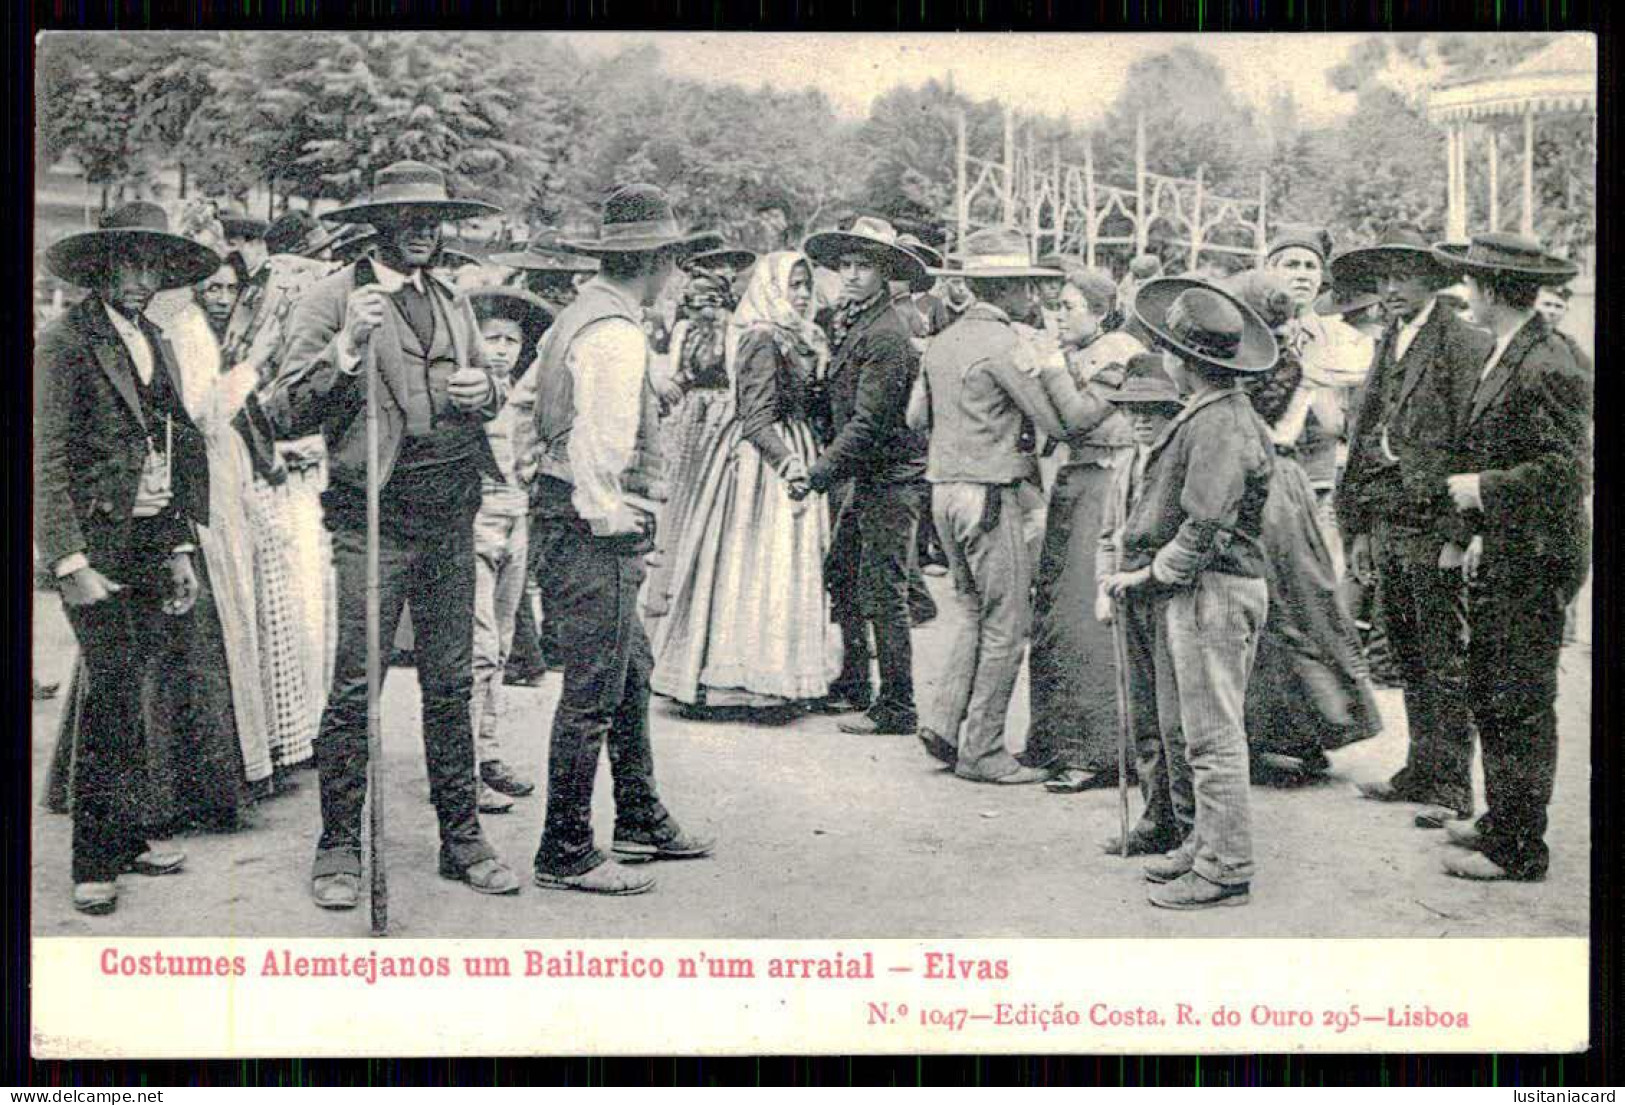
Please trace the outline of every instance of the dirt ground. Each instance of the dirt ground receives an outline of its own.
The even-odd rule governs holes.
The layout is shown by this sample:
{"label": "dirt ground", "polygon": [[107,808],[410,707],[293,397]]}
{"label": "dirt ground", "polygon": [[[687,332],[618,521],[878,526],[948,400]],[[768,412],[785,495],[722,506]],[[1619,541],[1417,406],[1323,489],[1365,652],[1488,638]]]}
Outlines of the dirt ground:
{"label": "dirt ground", "polygon": [[[1252,791],[1258,871],[1249,908],[1174,914],[1148,906],[1138,863],[1103,854],[1098,843],[1117,829],[1116,790],[1057,797],[1036,787],[1002,788],[965,783],[938,769],[911,737],[856,737],[840,733],[833,718],[805,716],[779,728],[684,720],[656,699],[655,754],[661,795],[681,820],[719,837],[714,859],[660,865],[655,893],[622,900],[537,890],[527,880],[542,821],[543,787],[508,814],[483,818],[496,849],[527,881],[518,897],[488,899],[435,875],[436,832],[417,733],[418,691],[411,670],[392,670],[384,697],[391,934],[403,937],[730,937],[753,938],[1257,936],[1268,937],[1585,936],[1589,927],[1589,615],[1582,613],[1581,642],[1564,652],[1560,710],[1560,762],[1552,811],[1550,876],[1540,884],[1478,884],[1449,878],[1440,871],[1441,836],[1411,827],[1412,808],[1362,801],[1353,783],[1389,774],[1404,756],[1403,708],[1397,690],[1378,693],[1387,728],[1378,738],[1333,753],[1331,779],[1310,789]],[[308,870],[319,822],[315,774],[303,771],[298,790],[260,806],[258,828],[232,836],[198,835],[174,842],[190,855],[185,875],[163,879],[122,878],[119,911],[107,918],[84,918],[70,908],[69,819],[34,810],[32,931],[41,936],[365,936],[368,912],[324,913],[307,899]],[[510,763],[531,779],[545,780],[546,738],[560,686],[556,673],[535,688],[505,688],[503,736]],[[66,686],[75,646],[54,597],[39,595],[34,672]],[[32,775],[36,797],[41,793],[61,697],[33,704]],[[928,695],[953,617],[945,602],[943,617],[915,634],[920,693]],[[599,777],[594,820],[603,846],[613,825],[607,765]],[[1009,731],[1026,731],[1026,679],[1016,692]]]}

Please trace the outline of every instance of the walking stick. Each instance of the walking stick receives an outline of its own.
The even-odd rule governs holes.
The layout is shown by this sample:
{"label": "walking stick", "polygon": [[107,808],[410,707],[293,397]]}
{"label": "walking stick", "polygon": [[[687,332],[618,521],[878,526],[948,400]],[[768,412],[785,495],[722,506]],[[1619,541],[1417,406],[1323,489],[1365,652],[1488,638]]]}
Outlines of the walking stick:
{"label": "walking stick", "polygon": [[1120,853],[1123,858],[1129,857],[1129,804],[1127,768],[1131,713],[1128,686],[1126,628],[1124,622],[1125,601],[1115,597],[1112,601],[1113,610],[1112,631],[1116,664],[1118,719],[1118,768],[1117,783],[1120,819]]}
{"label": "walking stick", "polygon": [[387,880],[384,859],[384,819],[381,774],[382,751],[380,717],[381,704],[379,547],[380,543],[380,510],[377,372],[375,365],[366,362],[366,470],[367,514],[366,559],[367,784],[369,819],[369,853],[371,932],[375,937],[387,934],[388,912]]}

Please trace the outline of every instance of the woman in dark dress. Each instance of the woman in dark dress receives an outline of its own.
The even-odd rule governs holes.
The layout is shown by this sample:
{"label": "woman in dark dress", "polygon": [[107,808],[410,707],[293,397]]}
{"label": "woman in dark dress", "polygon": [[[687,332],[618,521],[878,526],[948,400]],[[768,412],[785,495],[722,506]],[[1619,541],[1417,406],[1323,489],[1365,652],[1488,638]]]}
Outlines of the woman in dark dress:
{"label": "woman in dark dress", "polygon": [[[1311,483],[1289,445],[1279,443],[1262,524],[1270,605],[1246,697],[1246,722],[1255,779],[1298,784],[1325,773],[1329,765],[1325,752],[1378,734],[1382,723],[1362,657],[1355,624],[1340,600],[1334,560],[1319,521],[1320,513]],[[1248,390],[1257,412],[1273,428],[1281,420],[1302,382],[1302,364],[1284,347],[1275,368],[1251,381]],[[1272,326],[1285,325],[1291,299],[1277,276],[1251,271],[1232,280],[1232,290]]]}

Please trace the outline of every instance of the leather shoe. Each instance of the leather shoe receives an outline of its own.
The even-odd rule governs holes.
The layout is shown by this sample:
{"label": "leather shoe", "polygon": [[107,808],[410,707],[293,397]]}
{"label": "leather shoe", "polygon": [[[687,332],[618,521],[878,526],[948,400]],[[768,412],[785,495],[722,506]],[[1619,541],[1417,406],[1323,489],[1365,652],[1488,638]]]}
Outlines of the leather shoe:
{"label": "leather shoe", "polygon": [[1460,878],[1477,881],[1542,881],[1545,876],[1544,872],[1525,876],[1517,876],[1477,851],[1454,851],[1443,856],[1443,868],[1447,874]]}
{"label": "leather shoe", "polygon": [[514,805],[513,800],[499,793],[481,781],[478,789],[477,806],[479,813],[490,815],[505,814],[511,812]]}
{"label": "leather shoe", "polygon": [[490,760],[480,764],[480,775],[483,782],[493,789],[507,796],[516,798],[530,795],[534,790],[534,784],[515,775],[509,767],[501,760]]}
{"label": "leather shoe", "polygon": [[125,866],[126,871],[146,876],[153,877],[177,874],[182,870],[186,857],[185,853],[177,850],[163,851],[150,849],[132,858]]}
{"label": "leather shoe", "polygon": [[957,748],[930,728],[923,727],[918,730],[917,737],[927,753],[941,763],[949,767],[955,766],[957,762]]}
{"label": "leather shoe", "polygon": [[576,875],[562,876],[539,871],[534,874],[534,884],[543,889],[571,890],[608,896],[628,896],[646,893],[655,887],[654,877],[633,870],[620,863],[606,861],[593,868]]}
{"label": "leather shoe", "polygon": [[321,908],[331,910],[350,910],[358,906],[361,878],[359,873],[343,872],[312,877],[311,886],[312,900]]}
{"label": "leather shoe", "polygon": [[1052,776],[1050,771],[1038,768],[1020,767],[1006,775],[991,777],[973,774],[956,766],[954,774],[958,778],[973,782],[1004,786],[1036,784],[1044,782]]}
{"label": "leather shoe", "polygon": [[95,916],[110,914],[116,909],[118,892],[114,882],[89,882],[75,884],[73,895],[74,908],[79,912]]}
{"label": "leather shoe", "polygon": [[519,893],[519,882],[513,871],[499,860],[489,856],[461,869],[444,859],[440,860],[439,873],[442,878],[465,883],[476,892],[489,895],[510,895]]}
{"label": "leather shoe", "polygon": [[917,732],[917,723],[913,722],[906,723],[884,718],[877,718],[869,714],[865,714],[857,718],[838,723],[838,729],[845,733],[856,735],[909,735]]}
{"label": "leather shoe", "polygon": [[1357,783],[1357,788],[1362,797],[1376,801],[1389,802],[1406,802],[1417,801],[1413,796],[1393,786],[1392,781],[1384,779],[1375,781]]}
{"label": "leather shoe", "polygon": [[[1128,840],[1127,856],[1164,856],[1179,847],[1178,834],[1163,834],[1152,831],[1143,831],[1137,829],[1129,831]],[[1122,836],[1112,836],[1102,843],[1103,850],[1107,855],[1120,856],[1124,854]]]}
{"label": "leather shoe", "polygon": [[703,859],[714,851],[715,843],[714,839],[689,833],[674,826],[671,832],[658,838],[651,833],[626,830],[617,833],[612,844],[612,852],[622,864],[651,862],[657,860]]}
{"label": "leather shoe", "polygon": [[1156,886],[1148,892],[1148,900],[1152,905],[1168,909],[1190,911],[1223,906],[1242,906],[1250,902],[1250,884],[1219,885],[1191,871],[1179,878]]}
{"label": "leather shoe", "polygon": [[1448,843],[1463,848],[1476,851],[1482,846],[1482,834],[1478,824],[1470,821],[1450,821],[1443,826]]}
{"label": "leather shoe", "polygon": [[1462,811],[1441,805],[1430,805],[1418,812],[1413,820],[1417,828],[1436,830],[1444,828],[1448,824],[1471,819],[1471,811]]}
{"label": "leather shoe", "polygon": [[1144,866],[1143,870],[1146,880],[1155,883],[1168,883],[1179,879],[1192,872],[1194,864],[1194,857],[1186,851],[1177,849],[1150,860]]}
{"label": "leather shoe", "polygon": [[808,709],[813,713],[829,715],[859,712],[865,712],[870,708],[871,702],[867,696],[858,697],[832,691],[827,697],[809,702]]}

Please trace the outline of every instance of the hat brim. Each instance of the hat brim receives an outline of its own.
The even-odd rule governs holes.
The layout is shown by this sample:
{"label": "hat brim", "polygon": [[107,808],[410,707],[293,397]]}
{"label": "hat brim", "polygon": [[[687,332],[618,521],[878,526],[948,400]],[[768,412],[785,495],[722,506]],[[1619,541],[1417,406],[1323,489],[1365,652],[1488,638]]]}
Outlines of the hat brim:
{"label": "hat brim", "polygon": [[567,251],[594,257],[635,253],[672,252],[684,257],[716,249],[723,243],[720,236],[712,231],[697,234],[673,236],[663,235],[630,236],[612,241],[596,240],[560,239],[557,247]]}
{"label": "hat brim", "polygon": [[[1275,365],[1279,354],[1275,337],[1255,311],[1233,294],[1208,282],[1185,277],[1163,277],[1148,281],[1137,290],[1134,306],[1135,315],[1151,334],[1157,344],[1185,359],[1233,373],[1250,374],[1268,371]],[[1243,322],[1243,331],[1235,353],[1231,358],[1221,358],[1192,348],[1172,336],[1166,328],[1166,314],[1178,295],[1194,288],[1201,288],[1220,295],[1240,312]]]}
{"label": "hat brim", "polygon": [[561,251],[536,252],[525,250],[491,255],[490,263],[523,271],[578,273],[596,272],[600,266],[593,260],[583,255]]}
{"label": "hat brim", "polygon": [[1329,268],[1334,284],[1363,291],[1384,272],[1402,263],[1421,264],[1432,278],[1448,283],[1451,278],[1451,272],[1430,249],[1398,244],[1389,244],[1353,249],[1332,259]]}
{"label": "hat brim", "polygon": [[215,251],[186,237],[163,231],[134,228],[122,228],[78,233],[53,244],[46,252],[46,264],[60,278],[82,287],[92,287],[99,283],[113,257],[135,250],[153,250],[158,254],[160,290],[168,290],[195,284],[216,272],[225,261]]}
{"label": "hat brim", "polygon": [[[556,317],[554,310],[538,297],[524,289],[504,286],[474,288],[465,294],[477,317],[481,317],[480,306],[482,301],[501,304],[520,312],[519,320],[522,327],[533,329],[537,334],[548,328]],[[493,314],[483,317],[516,318],[513,314]]]}
{"label": "hat brim", "polygon": [[1578,265],[1551,257],[1548,264],[1541,266],[1526,266],[1470,260],[1466,255],[1470,245],[1454,243],[1437,243],[1431,251],[1437,261],[1447,269],[1452,276],[1460,274],[1503,275],[1531,281],[1544,286],[1560,285],[1568,282],[1578,275]]}
{"label": "hat brim", "polygon": [[1173,391],[1163,395],[1154,395],[1127,393],[1120,390],[1103,391],[1104,399],[1117,406],[1162,406],[1182,408],[1186,402]]}
{"label": "hat brim", "polygon": [[756,253],[746,250],[710,250],[691,255],[685,259],[684,264],[686,268],[727,265],[741,271],[753,265],[758,260]]}
{"label": "hat brim", "polygon": [[398,217],[405,211],[437,212],[441,222],[452,222],[500,214],[500,208],[482,201],[447,199],[443,200],[427,200],[370,202],[343,207],[324,213],[320,217],[327,221],[375,224],[374,220],[384,216]]}
{"label": "hat brim", "polygon": [[1312,306],[1316,314],[1325,317],[1345,316],[1360,312],[1378,304],[1381,298],[1375,291],[1361,290],[1351,298],[1338,301],[1334,289],[1322,293],[1314,302]]}
{"label": "hat brim", "polygon": [[263,239],[269,228],[269,224],[262,220],[247,218],[220,217],[219,221],[222,231],[227,237],[245,237],[253,239]]}
{"label": "hat brim", "polygon": [[879,259],[886,270],[888,278],[907,282],[916,290],[923,290],[931,285],[927,268],[920,258],[903,247],[843,231],[823,231],[808,236],[803,243],[802,251],[813,263],[830,270],[837,270],[841,256],[857,252]]}

